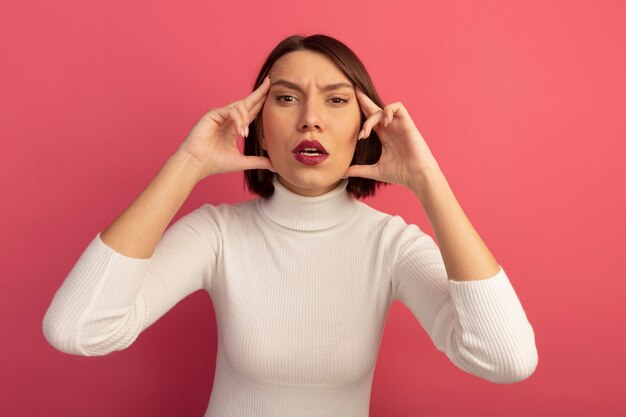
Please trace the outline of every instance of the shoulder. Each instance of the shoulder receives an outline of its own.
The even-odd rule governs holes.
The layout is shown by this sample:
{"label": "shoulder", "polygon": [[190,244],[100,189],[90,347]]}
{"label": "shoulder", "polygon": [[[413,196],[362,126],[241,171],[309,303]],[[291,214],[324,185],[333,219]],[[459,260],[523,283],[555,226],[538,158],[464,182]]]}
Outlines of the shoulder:
{"label": "shoulder", "polygon": [[365,223],[376,226],[382,231],[386,229],[389,226],[390,222],[394,223],[397,221],[396,216],[402,221],[400,217],[378,210],[359,200],[355,200],[358,207],[357,213],[358,219],[361,224]]}
{"label": "shoulder", "polygon": [[370,237],[374,236],[378,240],[379,248],[396,260],[406,253],[409,248],[422,245],[432,246],[433,242],[431,236],[424,232],[417,224],[407,223],[403,217],[399,215],[390,214],[376,209],[360,201],[359,202],[360,206],[359,215],[359,223],[369,230]]}
{"label": "shoulder", "polygon": [[249,214],[254,210],[256,199],[246,201],[232,204],[226,203],[217,204],[205,203],[196,208],[190,212],[182,216],[176,223],[184,224],[199,235],[207,237],[212,236],[216,239],[230,229],[229,225],[245,222],[248,219],[254,217]]}
{"label": "shoulder", "polygon": [[432,249],[438,250],[437,246],[433,238],[416,224],[407,222],[402,216],[385,213],[365,205],[364,211],[367,217],[371,218],[379,224],[380,242],[381,249],[390,257],[389,262],[395,263],[415,252],[421,252]]}
{"label": "shoulder", "polygon": [[409,239],[421,236],[425,234],[417,224],[407,223],[403,217],[399,215],[390,214],[376,209],[360,201],[361,208],[360,210],[362,218],[366,221],[378,223],[380,226],[384,237],[391,240],[404,239]]}
{"label": "shoulder", "polygon": [[258,198],[236,203],[227,203],[215,204],[207,203],[203,204],[188,214],[193,216],[196,221],[204,220],[205,221],[211,221],[219,224],[223,222],[234,220],[242,216],[245,216],[255,210]]}

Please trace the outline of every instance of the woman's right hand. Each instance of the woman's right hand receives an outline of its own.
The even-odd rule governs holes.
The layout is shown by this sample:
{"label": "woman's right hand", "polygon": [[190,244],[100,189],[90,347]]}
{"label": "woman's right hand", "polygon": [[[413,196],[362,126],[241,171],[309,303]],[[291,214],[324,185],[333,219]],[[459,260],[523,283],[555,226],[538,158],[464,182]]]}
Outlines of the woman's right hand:
{"label": "woman's right hand", "polygon": [[213,174],[255,169],[264,169],[275,170],[269,158],[258,156],[247,156],[242,154],[237,146],[237,136],[248,136],[248,126],[254,119],[264,104],[270,85],[269,77],[266,77],[262,84],[248,96],[221,108],[212,109],[205,114],[201,118],[191,130],[178,150],[191,156],[193,160],[197,161],[199,180]]}

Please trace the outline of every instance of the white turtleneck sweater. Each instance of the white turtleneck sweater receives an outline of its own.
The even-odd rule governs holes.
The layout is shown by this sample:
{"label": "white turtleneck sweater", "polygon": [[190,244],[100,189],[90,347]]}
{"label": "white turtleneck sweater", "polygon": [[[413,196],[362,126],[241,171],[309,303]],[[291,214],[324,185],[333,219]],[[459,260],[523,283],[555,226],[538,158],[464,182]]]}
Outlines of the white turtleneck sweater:
{"label": "white turtleneck sweater", "polygon": [[42,331],[49,342],[60,351],[80,355],[102,355],[128,347],[141,333],[186,296],[200,289],[206,290],[213,301],[218,327],[218,348],[214,385],[205,417],[296,417],[323,416],[368,417],[373,372],[387,314],[393,300],[398,300],[410,309],[440,351],[462,370],[495,383],[513,383],[529,377],[536,369],[538,358],[532,328],[504,270],[485,280],[460,281],[448,280],[442,257],[434,240],[415,225],[407,225],[402,218],[377,211],[347,193],[347,179],[329,193],[315,197],[300,196],[283,187],[274,176],[275,193],[269,200],[258,198],[232,205],[203,205],[169,226],[149,260],[126,257],[103,243],[99,232],[87,247],[56,294],[44,318]]}

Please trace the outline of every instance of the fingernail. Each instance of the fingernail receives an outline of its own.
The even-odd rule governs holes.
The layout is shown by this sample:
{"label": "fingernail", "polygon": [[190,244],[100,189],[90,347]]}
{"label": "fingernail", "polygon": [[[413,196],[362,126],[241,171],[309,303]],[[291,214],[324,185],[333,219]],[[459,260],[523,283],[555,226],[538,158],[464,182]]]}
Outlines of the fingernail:
{"label": "fingernail", "polygon": [[388,118],[386,115],[384,118],[384,126],[387,126],[388,122]]}
{"label": "fingernail", "polygon": [[242,137],[246,137],[245,136],[244,128],[242,126],[240,129],[240,134]]}
{"label": "fingernail", "polygon": [[363,137],[364,133],[364,132],[362,129],[360,132],[357,140],[359,140]]}
{"label": "fingernail", "polygon": [[249,134],[249,128],[247,125],[245,128],[245,135],[246,139]]}

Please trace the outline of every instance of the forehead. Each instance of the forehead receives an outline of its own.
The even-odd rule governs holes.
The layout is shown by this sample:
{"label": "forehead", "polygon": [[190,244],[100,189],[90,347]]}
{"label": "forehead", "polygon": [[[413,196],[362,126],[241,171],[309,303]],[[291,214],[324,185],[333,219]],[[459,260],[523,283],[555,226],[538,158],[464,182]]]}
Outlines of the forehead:
{"label": "forehead", "polygon": [[291,81],[298,82],[305,82],[310,80],[323,82],[349,81],[349,79],[331,59],[319,52],[305,50],[303,51],[294,51],[286,54],[279,58],[273,65],[269,72],[270,78],[277,79],[279,76],[283,76]]}

